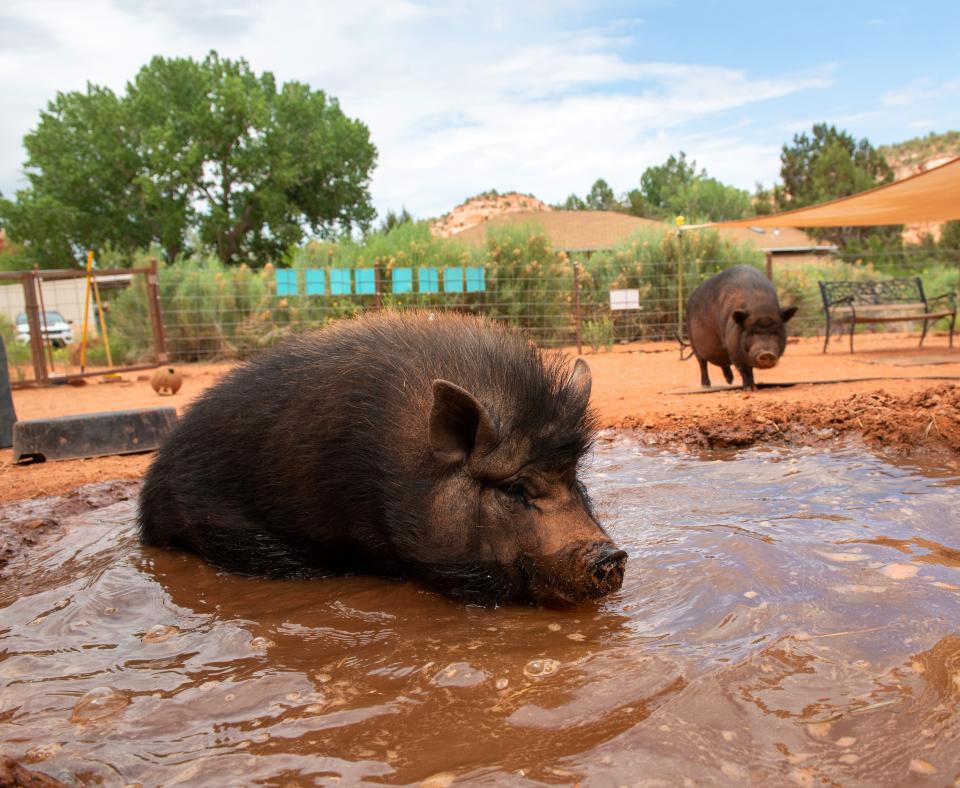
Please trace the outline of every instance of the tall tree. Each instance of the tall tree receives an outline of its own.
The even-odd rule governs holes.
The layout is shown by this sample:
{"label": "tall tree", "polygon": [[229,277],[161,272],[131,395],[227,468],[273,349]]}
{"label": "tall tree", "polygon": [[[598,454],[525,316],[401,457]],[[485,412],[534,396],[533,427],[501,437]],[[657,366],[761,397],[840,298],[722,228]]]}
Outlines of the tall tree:
{"label": "tall tree", "polygon": [[118,97],[107,89],[89,85],[86,93],[59,94],[42,115],[40,125],[26,136],[28,188],[18,192],[16,201],[0,201],[0,219],[13,239],[22,241],[47,262],[69,263],[81,248],[109,244],[124,252],[158,242],[170,259],[185,251],[188,237],[195,236],[226,262],[266,260],[301,240],[308,231],[326,237],[358,227],[367,228],[375,215],[368,188],[377,153],[364,124],[343,114],[336,99],[299,82],[278,86],[272,73],[255,74],[244,60],[231,61],[211,52],[204,60],[153,58],[127,87],[126,96]]}
{"label": "tall tree", "polygon": [[643,200],[651,214],[664,218],[682,215],[692,222],[721,221],[742,218],[753,214],[749,193],[725,184],[714,178],[709,177],[705,169],[697,170],[695,161],[687,161],[685,153],[681,151],[678,156],[671,155],[664,164],[650,167],[645,170],[640,179],[640,190]]}
{"label": "tall tree", "polygon": [[585,199],[585,204],[589,210],[603,210],[605,211],[616,210],[619,206],[613,190],[605,180],[601,178],[595,181]]}
{"label": "tall tree", "polygon": [[[663,215],[672,212],[676,214],[680,196],[697,177],[695,162],[687,162],[685,153],[681,151],[678,156],[670,155],[665,164],[648,167],[640,177],[640,189],[646,204]],[[707,177],[705,171],[701,175]]]}
{"label": "tall tree", "polygon": [[[886,160],[865,138],[858,140],[848,133],[825,123],[813,125],[811,135],[803,133],[794,136],[792,144],[783,146],[781,157],[781,183],[774,188],[774,200],[778,210],[798,208],[851,195],[893,181],[893,172]],[[868,228],[838,228],[813,229],[811,233],[828,239],[845,246],[856,245],[871,237],[876,241],[886,237],[892,241],[899,236],[900,227]]]}

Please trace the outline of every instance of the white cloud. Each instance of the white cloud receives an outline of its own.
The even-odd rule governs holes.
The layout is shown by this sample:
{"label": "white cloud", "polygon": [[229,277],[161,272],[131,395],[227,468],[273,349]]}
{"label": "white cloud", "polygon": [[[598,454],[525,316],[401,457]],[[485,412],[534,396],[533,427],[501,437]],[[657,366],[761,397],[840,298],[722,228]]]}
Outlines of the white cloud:
{"label": "white cloud", "polygon": [[832,84],[832,70],[757,76],[737,68],[688,63],[650,62],[637,57],[631,37],[643,20],[619,20],[604,28],[571,26],[567,4],[441,4],[363,0],[346,3],[273,2],[194,0],[89,0],[85,3],[44,0],[9,4],[0,21],[13,20],[34,32],[31,45],[0,54],[0,84],[4,97],[5,123],[0,126],[0,190],[11,193],[24,155],[18,140],[37,123],[37,113],[57,90],[82,90],[87,80],[121,90],[151,54],[202,57],[210,47],[229,57],[246,57],[256,71],[272,70],[280,81],[301,80],[338,97],[345,112],[366,122],[380,155],[371,190],[378,210],[405,206],[419,216],[440,214],[468,195],[489,188],[529,191],[548,201],[559,201],[572,191],[585,192],[596,177],[605,177],[618,192],[634,186],[644,168],[683,148],[716,176],[745,187],[775,177],[779,147],[752,140],[750,128],[729,128],[722,137],[702,133],[706,123],[728,128],[732,117],[764,102]]}
{"label": "white cloud", "polygon": [[923,78],[914,81],[903,87],[885,92],[882,99],[884,106],[892,108],[908,107],[915,104],[960,94],[960,79],[937,81],[927,78]]}

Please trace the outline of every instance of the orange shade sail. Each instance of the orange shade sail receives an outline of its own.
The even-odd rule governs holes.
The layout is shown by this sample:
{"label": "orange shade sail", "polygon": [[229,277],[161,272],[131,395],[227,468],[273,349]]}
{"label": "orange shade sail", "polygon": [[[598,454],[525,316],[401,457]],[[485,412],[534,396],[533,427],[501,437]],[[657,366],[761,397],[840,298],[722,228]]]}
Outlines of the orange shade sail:
{"label": "orange shade sail", "polygon": [[923,222],[936,223],[960,219],[960,156],[933,169],[854,195],[807,207],[741,220],[716,223],[710,226],[721,227],[820,227],[893,225]]}

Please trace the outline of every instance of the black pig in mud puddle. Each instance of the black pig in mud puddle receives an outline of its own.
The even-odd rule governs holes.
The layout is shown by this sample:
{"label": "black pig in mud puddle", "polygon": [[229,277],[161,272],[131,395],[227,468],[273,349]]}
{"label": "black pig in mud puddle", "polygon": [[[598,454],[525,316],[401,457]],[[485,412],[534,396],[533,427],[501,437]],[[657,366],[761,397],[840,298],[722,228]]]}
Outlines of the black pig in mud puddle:
{"label": "black pig in mud puddle", "polygon": [[417,579],[449,595],[487,604],[515,601],[566,605],[605,595],[621,587],[626,557],[595,519],[577,469],[595,434],[595,418],[588,406],[592,375],[582,359],[572,366],[562,355],[544,356],[516,331],[481,318],[423,313],[382,313],[344,321],[317,333],[292,340],[237,369],[199,398],[171,433],[148,471],[140,499],[140,534],[144,544],[188,550],[229,571],[270,576],[320,576],[337,572],[360,572]]}
{"label": "black pig in mud puddle", "polygon": [[795,314],[797,307],[780,308],[775,289],[762,273],[748,266],[734,266],[701,283],[691,294],[686,304],[686,328],[693,353],[699,362],[702,386],[710,387],[707,362],[720,366],[727,384],[733,384],[732,365],[736,367],[742,378],[744,390],[756,389],[753,368],[767,369],[776,366],[785,349],[786,341],[785,325]]}

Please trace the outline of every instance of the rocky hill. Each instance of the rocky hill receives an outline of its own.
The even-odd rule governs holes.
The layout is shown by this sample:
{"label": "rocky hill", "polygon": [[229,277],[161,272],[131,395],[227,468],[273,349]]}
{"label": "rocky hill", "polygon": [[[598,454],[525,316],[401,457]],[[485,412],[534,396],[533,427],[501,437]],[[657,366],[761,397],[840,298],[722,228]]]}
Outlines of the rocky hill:
{"label": "rocky hill", "polygon": [[500,194],[494,190],[470,198],[431,224],[431,234],[438,237],[449,237],[478,224],[490,218],[504,214],[523,211],[550,211],[551,207],[532,196],[514,192]]}
{"label": "rocky hill", "polygon": [[[878,147],[878,151],[884,156],[894,172],[895,179],[899,180],[935,168],[960,155],[960,131],[950,131],[942,134],[931,133],[925,136],[890,145]],[[907,243],[919,243],[926,234],[939,240],[941,225],[926,223],[918,223],[905,226],[904,239]]]}
{"label": "rocky hill", "polygon": [[960,131],[950,131],[942,134],[931,133],[925,136],[890,145],[878,147],[878,151],[884,156],[894,171],[895,178],[899,180],[910,175],[925,171],[960,155]]}

